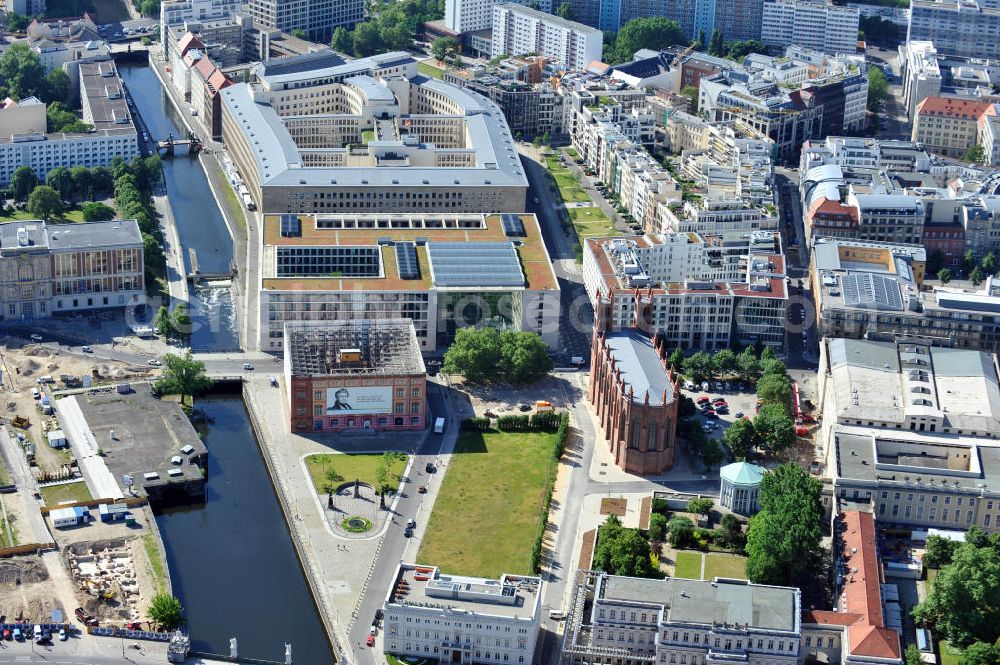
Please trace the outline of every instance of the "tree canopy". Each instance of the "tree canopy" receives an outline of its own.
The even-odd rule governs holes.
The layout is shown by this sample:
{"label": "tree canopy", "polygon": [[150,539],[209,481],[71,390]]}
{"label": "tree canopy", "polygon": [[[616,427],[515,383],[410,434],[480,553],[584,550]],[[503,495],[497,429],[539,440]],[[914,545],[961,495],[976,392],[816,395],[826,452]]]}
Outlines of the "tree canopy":
{"label": "tree canopy", "polygon": [[437,0],[402,0],[395,2],[388,0],[375,0],[370,6],[368,17],[364,22],[356,24],[352,30],[338,28],[334,33],[331,47],[335,50],[353,55],[357,57],[362,57],[394,50],[406,50],[411,49],[414,37],[426,21],[443,18],[443,4]]}
{"label": "tree canopy", "polygon": [[790,402],[791,396],[791,387],[786,375],[769,374],[761,377],[757,382],[757,390],[758,398],[762,400],[765,404],[770,403],[779,404],[786,408]]}
{"label": "tree canopy", "polygon": [[747,460],[751,458],[757,441],[755,428],[752,422],[743,418],[740,418],[733,422],[725,431],[722,438],[723,442],[730,451],[734,458]]}
{"label": "tree canopy", "polygon": [[821,483],[810,476],[795,464],[785,464],[768,472],[762,479],[759,497],[760,511],[750,519],[746,548],[748,556],[747,567],[748,578],[755,583],[798,586],[812,575],[818,561],[822,531]]}
{"label": "tree canopy", "polygon": [[40,98],[47,98],[47,92],[45,86],[45,73],[37,53],[24,43],[13,43],[0,56],[0,80],[7,90],[7,94],[17,99],[33,96]]}
{"label": "tree canopy", "polygon": [[1000,606],[1000,551],[988,541],[985,546],[979,547],[973,542],[967,542],[957,547],[950,563],[941,568],[925,599],[912,610],[912,615],[916,621],[932,628],[936,634],[946,637],[951,644],[958,647],[966,647],[975,642],[985,642],[992,645],[1000,636],[1000,624],[997,620],[997,610]]}
{"label": "tree canopy", "polygon": [[505,330],[501,332],[491,327],[478,328],[462,328],[457,331],[455,339],[444,355],[444,371],[463,375],[468,381],[481,382],[496,378],[504,378],[514,383],[523,383],[532,381],[543,375],[552,368],[552,362],[547,353],[547,346],[536,333]]}
{"label": "tree canopy", "polygon": [[795,435],[795,426],[785,407],[780,404],[772,403],[764,403],[752,422],[756,437],[756,446],[769,453],[774,453],[787,449],[794,443]]}
{"label": "tree canopy", "polygon": [[163,358],[164,368],[163,375],[154,384],[154,389],[160,394],[179,394],[183,398],[199,394],[205,391],[212,385],[212,381],[206,376],[204,363],[194,360],[189,349],[184,355],[165,354]]}
{"label": "tree canopy", "polygon": [[594,554],[594,567],[612,574],[639,577],[658,577],[658,571],[654,571],[651,564],[649,543],[638,529],[624,528],[618,516],[612,515],[598,528],[597,544]]}
{"label": "tree canopy", "polygon": [[44,220],[48,220],[59,217],[63,211],[63,204],[60,195],[51,187],[47,185],[39,185],[33,189],[29,197],[27,207],[28,211],[33,215]]}
{"label": "tree canopy", "polygon": [[110,220],[114,219],[115,213],[114,209],[101,202],[95,202],[89,201],[83,203],[81,207],[84,220],[88,222]]}
{"label": "tree canopy", "polygon": [[12,195],[15,201],[20,202],[26,201],[31,193],[38,184],[38,179],[36,175],[29,166],[18,166],[14,171],[11,177],[10,184]]}
{"label": "tree canopy", "polygon": [[647,17],[633,19],[624,24],[616,35],[613,46],[609,52],[614,64],[631,61],[634,53],[641,49],[662,50],[671,46],[687,43],[679,24],[673,20],[662,17]]}
{"label": "tree canopy", "polygon": [[168,594],[162,593],[154,596],[147,611],[147,615],[152,622],[168,630],[172,630],[184,624],[184,609],[178,598]]}

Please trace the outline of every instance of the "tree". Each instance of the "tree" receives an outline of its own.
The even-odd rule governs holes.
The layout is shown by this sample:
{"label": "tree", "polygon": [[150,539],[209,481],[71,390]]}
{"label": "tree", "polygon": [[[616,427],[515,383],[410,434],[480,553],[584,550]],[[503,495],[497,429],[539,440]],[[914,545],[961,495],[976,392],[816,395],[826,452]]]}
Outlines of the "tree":
{"label": "tree", "polygon": [[708,48],[709,54],[715,56],[720,57],[726,54],[724,41],[721,30],[718,27],[712,30]]}
{"label": "tree", "polygon": [[938,248],[934,248],[928,255],[926,266],[925,270],[927,274],[935,274],[945,266],[946,257],[943,251]]}
{"label": "tree", "polygon": [[740,62],[749,55],[753,53],[766,53],[768,49],[762,42],[755,40],[748,40],[746,41],[734,41],[729,43],[728,48],[727,58],[734,61]]}
{"label": "tree", "polygon": [[926,543],[923,563],[925,567],[939,569],[951,563],[955,552],[960,544],[956,541],[936,535],[928,536]]}
{"label": "tree", "polygon": [[774,375],[778,375],[783,376],[787,373],[787,369],[785,365],[781,360],[775,359],[765,359],[760,361],[759,365],[761,376]]}
{"label": "tree", "polygon": [[170,326],[175,334],[191,334],[192,330],[192,320],[187,310],[187,305],[182,302],[176,305],[170,317]]}
{"label": "tree", "polygon": [[977,266],[972,269],[969,275],[969,279],[974,286],[980,285],[984,280],[985,276],[981,267]]}
{"label": "tree", "polygon": [[966,647],[962,655],[961,661],[962,665],[996,665],[999,655],[996,647],[992,644],[980,641],[977,641]]}
{"label": "tree", "polygon": [[722,349],[712,356],[713,367],[717,375],[728,376],[736,372],[737,368],[737,356],[732,350],[726,349]]}
{"label": "tree", "polygon": [[700,452],[703,463],[708,471],[717,466],[722,462],[724,455],[721,447],[717,439],[713,438],[705,438],[700,448]]}
{"label": "tree", "polygon": [[966,274],[972,271],[973,268],[977,265],[977,261],[974,253],[971,249],[966,251],[963,257],[963,266]]}
{"label": "tree", "polygon": [[30,23],[31,17],[13,12],[11,12],[7,13],[6,20],[8,30],[15,32],[20,32],[25,30]]}
{"label": "tree", "polygon": [[988,160],[984,146],[980,144],[976,144],[968,149],[963,156],[963,160],[975,163],[976,164],[986,164]]}
{"label": "tree", "polygon": [[886,44],[898,45],[899,41],[899,28],[895,24],[888,20],[884,20],[880,17],[876,16],[869,17],[861,16],[859,19],[859,32],[863,32],[864,38],[870,41]]}
{"label": "tree", "polygon": [[618,516],[611,515],[598,530],[597,544],[594,554],[594,565],[596,569],[605,571],[611,574],[641,577],[652,577],[658,573],[652,570],[649,554],[650,554],[649,543],[638,529],[627,529],[622,526]]}
{"label": "tree", "polygon": [[693,400],[688,396],[681,394],[680,396],[678,408],[678,418],[688,418],[697,414],[697,408]]}
{"label": "tree", "polygon": [[946,268],[941,268],[937,273],[938,278],[943,284],[947,284],[952,278],[952,273],[950,269]]}
{"label": "tree", "polygon": [[172,630],[184,624],[184,609],[179,599],[169,594],[161,593],[154,596],[147,611],[148,618],[154,623],[168,630]]}
{"label": "tree", "polygon": [[574,18],[571,6],[569,2],[563,2],[557,6],[555,14],[560,17],[567,20],[574,20]]}
{"label": "tree", "polygon": [[733,457],[737,459],[749,460],[752,456],[753,451],[757,444],[757,435],[753,422],[740,417],[727,428],[724,433],[722,438],[723,442],[730,451]]}
{"label": "tree", "polygon": [[613,52],[614,64],[630,61],[637,50],[648,49],[659,51],[672,46],[685,43],[684,35],[679,25],[676,21],[662,17],[647,17],[633,19],[624,24],[616,35]]}
{"label": "tree", "polygon": [[44,220],[48,220],[60,216],[63,210],[63,203],[58,193],[51,187],[47,185],[39,185],[33,189],[29,197],[27,207],[28,211],[33,215]]}
{"label": "tree", "polygon": [[352,51],[353,45],[351,34],[344,26],[338,26],[334,31],[330,45],[332,49],[341,53],[349,53]]}
{"label": "tree", "polygon": [[668,528],[670,544],[675,548],[685,547],[691,540],[694,534],[694,524],[688,517],[682,516],[675,516],[669,521]]}
{"label": "tree", "polygon": [[665,515],[658,513],[651,513],[649,520],[649,526],[648,531],[650,540],[653,541],[662,543],[665,539],[666,535],[667,521]]}
{"label": "tree", "polygon": [[114,209],[100,202],[95,202],[89,201],[82,204],[81,208],[84,220],[88,222],[112,220],[115,216]]}
{"label": "tree", "polygon": [[679,347],[673,351],[669,357],[669,365],[675,372],[679,373],[683,371],[683,367],[685,356],[684,350]]}
{"label": "tree", "polygon": [[715,502],[710,498],[702,497],[689,500],[686,507],[687,512],[700,515],[708,515]]}
{"label": "tree", "polygon": [[760,368],[759,363],[751,347],[747,347],[737,356],[737,370],[740,377],[743,381],[751,382],[755,381],[760,374]]}
{"label": "tree", "polygon": [[439,37],[432,42],[430,50],[432,54],[437,60],[442,61],[446,60],[451,54],[460,52],[460,45],[456,39],[449,37]]}
{"label": "tree", "polygon": [[688,357],[683,362],[684,373],[690,377],[692,381],[699,383],[706,380],[711,380],[714,375],[714,369],[711,357],[705,351],[700,351]]}
{"label": "tree", "polygon": [[911,644],[904,649],[903,660],[904,665],[922,665],[921,653],[916,644]]}
{"label": "tree", "polygon": [[499,334],[499,359],[498,368],[507,380],[516,383],[525,383],[533,381],[545,374],[552,369],[553,364],[548,355],[548,347],[538,334],[524,331],[520,332],[509,330],[505,330]]}
{"label": "tree", "polygon": [[991,547],[977,547],[970,543],[964,543],[956,549],[951,563],[941,568],[926,598],[912,610],[912,616],[918,622],[929,626],[939,635],[946,637],[952,645],[963,648],[976,641],[994,643],[1000,636],[1000,622],[996,622],[996,612],[1000,604],[1000,553]]}
{"label": "tree", "polygon": [[721,523],[721,529],[722,537],[727,546],[733,549],[739,550],[744,546],[745,538],[743,533],[741,521],[734,514],[728,513],[723,516]]}
{"label": "tree", "polygon": [[50,170],[46,176],[45,184],[55,190],[63,200],[69,200],[72,196],[74,189],[73,177],[69,169],[63,166],[59,166]]}
{"label": "tree", "polygon": [[184,398],[202,393],[212,385],[212,381],[206,376],[204,363],[194,360],[189,349],[183,356],[168,353],[163,356],[164,369],[163,374],[154,384],[154,389],[160,394],[179,394],[184,402]]}
{"label": "tree", "polygon": [[481,329],[467,328],[459,329],[454,341],[445,354],[443,367],[446,372],[462,374],[468,381],[481,382],[489,378],[502,376],[515,383],[530,382],[552,369],[552,363],[547,354],[547,347],[538,335],[530,332],[498,331],[490,326]]}
{"label": "tree", "polygon": [[698,114],[699,94],[699,90],[696,86],[688,86],[684,86],[681,90],[681,95],[688,98],[689,104],[688,111],[692,114]]}
{"label": "tree", "polygon": [[995,274],[997,270],[997,258],[993,251],[989,251],[983,258],[980,264],[981,267],[984,272],[989,275]]}
{"label": "tree", "polygon": [[878,111],[879,103],[885,100],[888,95],[888,84],[884,72],[878,67],[868,67],[868,97],[867,104],[868,110],[874,113]]}
{"label": "tree", "polygon": [[786,376],[773,374],[769,374],[760,378],[757,383],[757,396],[765,403],[774,403],[786,406],[790,403],[791,390],[789,382]]}
{"label": "tree", "polygon": [[303,40],[307,40],[308,38],[307,34],[304,29],[298,28],[292,29],[290,34],[294,37]]}
{"label": "tree", "polygon": [[7,89],[9,95],[16,99],[22,99],[30,96],[45,97],[45,73],[37,53],[24,43],[12,43],[0,56],[0,78]]}
{"label": "tree", "polygon": [[821,483],[810,476],[795,464],[785,464],[768,472],[762,479],[759,496],[760,511],[750,519],[746,548],[748,558],[746,570],[749,580],[756,583],[797,586],[815,574],[822,533]]}
{"label": "tree", "polygon": [[38,184],[37,177],[31,168],[27,166],[20,166],[16,168],[11,177],[10,186],[14,200],[18,202],[26,201],[31,193]]}
{"label": "tree", "polygon": [[753,427],[756,433],[757,441],[757,446],[769,453],[774,453],[788,448],[793,444],[795,437],[795,426],[783,405],[772,403],[767,403],[762,405],[760,410],[753,421]]}
{"label": "tree", "polygon": [[93,128],[93,126],[83,122],[60,102],[53,102],[48,105],[46,110],[47,122],[47,129],[49,133],[56,133],[63,132],[67,133],[84,132]]}
{"label": "tree", "polygon": [[142,0],[139,6],[139,9],[142,14],[147,17],[158,17],[160,13],[160,0]]}
{"label": "tree", "polygon": [[158,329],[160,333],[166,337],[170,337],[173,331],[170,313],[166,306],[161,305],[154,316],[153,321],[154,328]]}
{"label": "tree", "polygon": [[760,354],[760,361],[762,362],[768,360],[776,360],[777,358],[775,353],[772,347],[768,346],[764,346],[764,347]]}
{"label": "tree", "polygon": [[71,98],[71,82],[69,76],[60,68],[56,68],[49,72],[45,77],[45,83],[50,101],[68,103]]}

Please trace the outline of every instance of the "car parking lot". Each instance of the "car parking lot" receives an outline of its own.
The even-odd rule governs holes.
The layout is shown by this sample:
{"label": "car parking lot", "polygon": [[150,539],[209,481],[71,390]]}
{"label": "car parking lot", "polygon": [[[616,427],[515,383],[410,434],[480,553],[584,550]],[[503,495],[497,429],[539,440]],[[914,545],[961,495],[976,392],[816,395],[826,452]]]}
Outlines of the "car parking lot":
{"label": "car parking lot", "polygon": [[682,386],[681,393],[694,400],[697,406],[700,399],[708,398],[709,402],[714,402],[720,398],[725,401],[726,408],[720,410],[712,409],[715,415],[706,415],[706,411],[699,406],[697,418],[702,430],[711,438],[721,441],[725,429],[739,417],[745,416],[752,419],[755,415],[757,398],[756,393],[730,382],[728,390],[723,382],[712,382],[708,391],[702,390],[700,385],[693,390]]}

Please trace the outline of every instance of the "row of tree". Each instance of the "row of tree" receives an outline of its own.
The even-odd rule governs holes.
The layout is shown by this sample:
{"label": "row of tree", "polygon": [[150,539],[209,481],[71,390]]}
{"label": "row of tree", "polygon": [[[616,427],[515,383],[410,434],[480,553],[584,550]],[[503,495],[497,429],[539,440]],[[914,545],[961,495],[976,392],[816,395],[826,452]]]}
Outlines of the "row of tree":
{"label": "row of tree", "polygon": [[478,329],[469,327],[459,329],[444,356],[443,368],[445,372],[460,374],[467,380],[476,383],[494,379],[503,379],[513,383],[525,383],[533,381],[551,370],[553,365],[548,355],[548,347],[537,333],[508,330],[501,331],[489,326]]}
{"label": "row of tree", "polygon": [[[715,27],[707,44],[707,50],[710,55],[740,62],[749,55],[753,53],[767,53],[769,47],[757,40],[733,41],[726,43],[720,29]],[[705,50],[705,34],[702,30],[696,45],[697,50]]]}
{"label": "row of tree", "polygon": [[172,312],[165,306],[160,306],[155,315],[153,321],[154,327],[158,329],[162,335],[169,338],[192,334],[192,320],[185,303],[181,302],[176,305]]}
{"label": "row of tree", "polygon": [[775,403],[763,404],[753,420],[742,418],[738,419],[725,430],[722,440],[736,459],[749,460],[752,456],[754,451],[758,449],[769,454],[777,453],[790,447],[795,440],[795,425],[784,406]]}
{"label": "row of tree", "polygon": [[754,347],[747,347],[738,354],[731,349],[723,349],[711,354],[700,350],[688,357],[681,348],[674,349],[669,358],[670,366],[676,371],[681,372],[695,383],[714,380],[720,377],[733,378],[750,383],[757,381],[762,375],[775,374],[785,375],[786,367],[776,356],[771,347],[764,347],[758,356]]}
{"label": "row of tree", "polygon": [[[967,250],[963,257],[962,266],[964,273],[974,286],[980,285],[989,276],[997,274],[1000,267],[1000,263],[993,251],[987,252],[981,259],[977,259],[975,253],[971,250]],[[944,253],[936,249],[928,258],[928,265],[936,268],[937,278],[946,284],[954,278],[952,270],[946,267],[937,268],[945,261]]]}
{"label": "row of tree", "polygon": [[351,31],[341,25],[334,31],[330,45],[334,50],[360,57],[396,50],[407,50],[411,48],[416,34],[421,33],[425,22],[442,18],[444,13],[443,0],[401,0],[397,2],[386,0],[378,0],[370,5],[367,21],[356,24]]}

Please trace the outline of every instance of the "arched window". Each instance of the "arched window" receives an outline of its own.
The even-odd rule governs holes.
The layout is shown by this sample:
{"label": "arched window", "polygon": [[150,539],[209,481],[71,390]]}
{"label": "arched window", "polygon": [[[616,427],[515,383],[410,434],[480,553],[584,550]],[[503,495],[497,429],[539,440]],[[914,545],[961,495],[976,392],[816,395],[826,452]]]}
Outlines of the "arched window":
{"label": "arched window", "polygon": [[630,436],[630,448],[637,449],[639,448],[639,439],[641,427],[639,418],[634,418],[632,422]]}
{"label": "arched window", "polygon": [[650,423],[648,430],[647,445],[647,451],[653,451],[657,450],[657,435],[658,431],[657,424],[654,420],[654,422]]}

